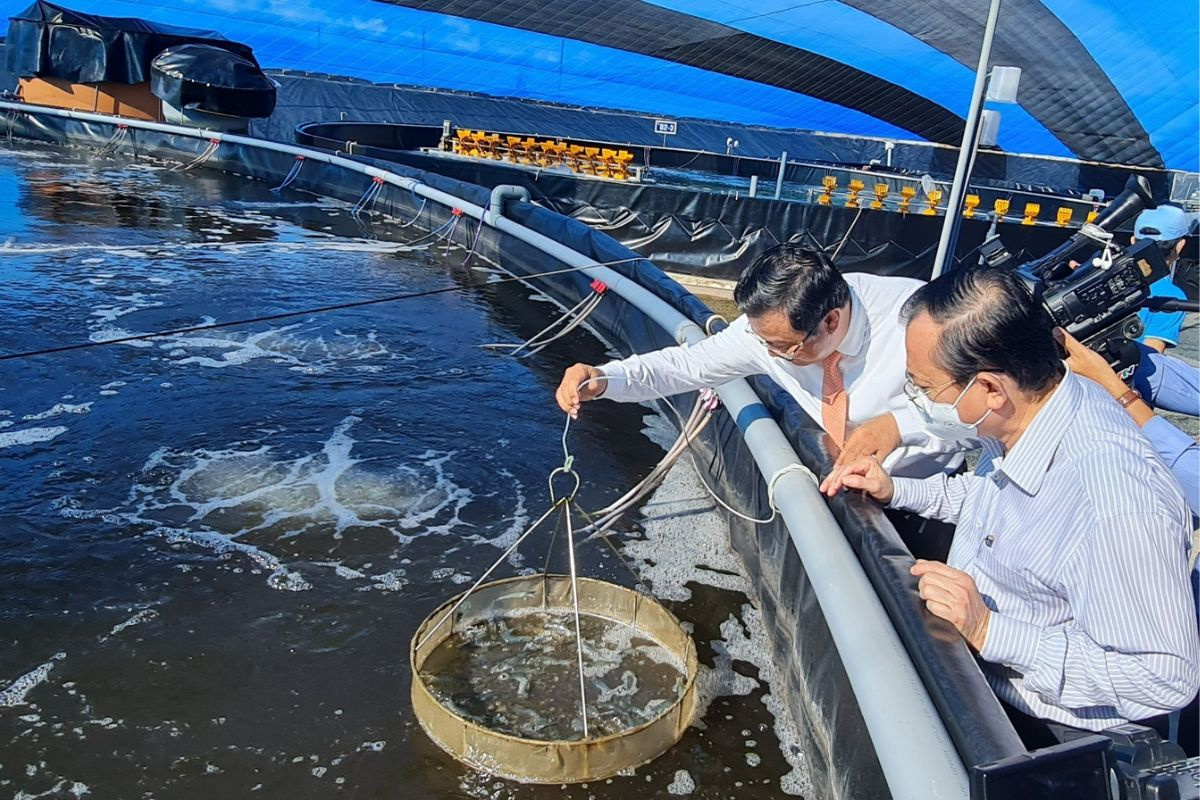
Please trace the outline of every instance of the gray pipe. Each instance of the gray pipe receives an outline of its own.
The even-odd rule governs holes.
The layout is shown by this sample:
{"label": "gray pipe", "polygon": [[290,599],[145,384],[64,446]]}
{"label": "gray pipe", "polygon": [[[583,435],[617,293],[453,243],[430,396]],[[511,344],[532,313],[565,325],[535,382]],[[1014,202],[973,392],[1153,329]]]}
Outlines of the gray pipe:
{"label": "gray pipe", "polygon": [[777,178],[774,196],[775,200],[781,198],[782,189],[785,177],[785,173],[787,161],[787,151],[781,152],[779,171]]}
{"label": "gray pipe", "polygon": [[530,203],[530,195],[527,189],[519,186],[502,184],[493,188],[484,216],[484,220],[488,225],[495,226],[496,220],[504,216],[504,203],[509,200],[517,200]]}
{"label": "gray pipe", "polygon": [[[810,475],[780,470],[800,462],[793,448],[747,383],[739,378],[716,390],[733,419],[742,421],[741,431],[762,475],[775,479],[775,499],[814,588],[857,700],[894,800],[928,800],[933,797],[963,800],[969,796],[967,776],[943,723],[874,590]],[[554,240],[495,213],[489,225],[601,281],[682,343],[699,343],[706,335],[694,322],[637,283]],[[121,119],[130,126],[204,139],[216,138],[258,148],[287,153],[341,166],[406,188],[477,219],[484,217],[482,208],[408,178],[316,150],[230,134],[218,134],[165,124]],[[112,116],[37,107],[0,100],[0,108],[115,124]],[[500,202],[512,197],[505,193]]]}

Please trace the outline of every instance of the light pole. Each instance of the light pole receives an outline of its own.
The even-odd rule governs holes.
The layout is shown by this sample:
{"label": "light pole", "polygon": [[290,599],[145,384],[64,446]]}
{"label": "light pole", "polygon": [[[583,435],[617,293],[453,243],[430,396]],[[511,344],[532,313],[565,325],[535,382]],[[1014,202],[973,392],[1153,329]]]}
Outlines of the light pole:
{"label": "light pole", "polygon": [[[1001,102],[1014,102],[1021,69],[1012,67],[998,67],[990,74],[988,66],[1001,0],[991,0],[990,7],[983,38],[970,105],[942,229],[932,269],[932,277],[936,278],[951,266],[961,221],[962,202],[967,190],[974,161],[982,121],[985,90],[988,90],[988,98]],[[997,92],[992,93],[989,79],[994,75]]]}

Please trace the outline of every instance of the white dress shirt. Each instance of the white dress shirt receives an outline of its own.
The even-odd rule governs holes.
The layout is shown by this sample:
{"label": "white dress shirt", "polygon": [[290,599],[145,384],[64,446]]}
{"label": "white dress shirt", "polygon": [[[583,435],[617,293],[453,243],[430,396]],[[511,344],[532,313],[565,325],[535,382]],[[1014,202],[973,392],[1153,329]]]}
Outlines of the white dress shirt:
{"label": "white dress shirt", "polygon": [[[894,414],[903,442],[883,463],[893,474],[924,477],[957,467],[962,459],[962,444],[941,442],[924,434],[909,408],[903,389],[906,375],[905,330],[900,318],[901,306],[922,283],[914,279],[853,273],[844,276],[850,287],[850,318],[847,333],[839,348],[845,388],[848,395],[848,436],[858,424],[887,413]],[[728,328],[694,345],[673,347],[601,365],[601,371],[611,379],[602,396],[616,401],[635,402],[719,385],[736,378],[765,373],[786,390],[818,425],[822,425],[823,364],[800,366],[770,355],[762,342],[750,332],[745,315],[734,320]]]}
{"label": "white dress shirt", "polygon": [[1007,454],[996,440],[983,440],[983,454],[974,474],[895,480],[891,505],[958,525],[947,563],[971,575],[992,612],[981,656],[985,675],[999,697],[1027,714],[1085,729],[1098,730],[1184,706],[1200,685],[1200,646],[1189,578],[1190,514],[1177,482],[1125,411],[1098,385],[1069,372]]}

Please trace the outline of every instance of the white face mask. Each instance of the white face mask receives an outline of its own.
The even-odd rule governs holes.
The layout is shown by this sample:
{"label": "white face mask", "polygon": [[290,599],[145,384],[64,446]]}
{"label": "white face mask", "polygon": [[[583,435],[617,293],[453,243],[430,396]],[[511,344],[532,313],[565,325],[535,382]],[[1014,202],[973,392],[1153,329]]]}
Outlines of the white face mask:
{"label": "white face mask", "polygon": [[924,390],[917,389],[909,393],[909,402],[915,411],[924,431],[931,436],[947,441],[954,441],[978,437],[978,426],[991,414],[991,408],[978,420],[972,423],[963,422],[957,411],[957,405],[975,382],[977,376],[972,378],[953,403],[941,403],[932,401]]}

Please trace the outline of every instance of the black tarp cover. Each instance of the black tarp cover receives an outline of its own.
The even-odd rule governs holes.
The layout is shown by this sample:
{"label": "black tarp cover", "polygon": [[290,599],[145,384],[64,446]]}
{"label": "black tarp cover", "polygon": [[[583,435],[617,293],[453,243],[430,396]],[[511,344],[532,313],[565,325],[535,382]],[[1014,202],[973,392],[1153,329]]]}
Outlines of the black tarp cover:
{"label": "black tarp cover", "polygon": [[177,109],[193,106],[203,111],[242,117],[268,117],[274,109],[276,100],[275,86],[253,61],[229,50],[206,44],[192,43],[170,47],[159,53],[151,62],[151,90],[153,94]]}
{"label": "black tarp cover", "polygon": [[[269,75],[280,84],[280,106],[267,123],[255,127],[256,136],[290,142],[298,124],[331,120],[384,122],[439,126],[448,118],[454,126],[525,135],[601,141],[636,147],[661,146],[663,137],[653,133],[653,117],[629,111],[576,107],[524,99],[369,82],[317,74],[301,74],[270,70]],[[879,138],[827,135],[806,131],[680,118],[677,136],[670,138],[672,148],[721,154],[725,151],[727,138],[738,138],[742,156],[777,160],[785,150],[791,162],[815,162],[823,164],[866,165],[875,160],[897,171],[949,180],[953,175],[958,151],[950,147],[903,141],[891,143]],[[1132,169],[1078,161],[986,151],[979,154],[974,179],[1012,188],[1049,187],[1069,193],[1080,193],[1099,187],[1117,195]],[[1139,168],[1160,194],[1166,195],[1173,172]]]}
{"label": "black tarp cover", "polygon": [[247,46],[227,39],[218,32],[166,25],[132,18],[106,17],[80,13],[42,0],[38,0],[27,9],[11,17],[5,49],[8,69],[21,77],[52,77],[79,83],[112,82],[134,84],[150,79],[150,61],[165,48],[186,43],[208,44],[234,52],[257,66],[252,50]]}

